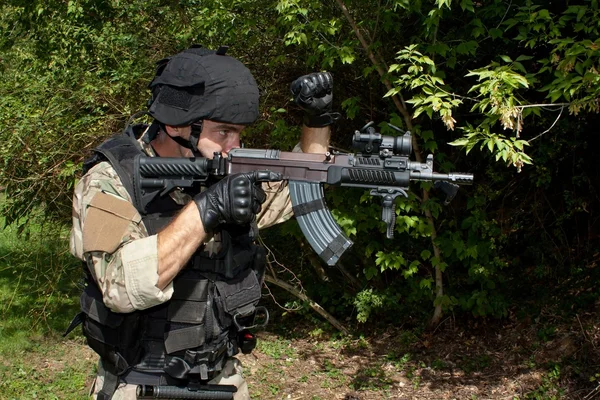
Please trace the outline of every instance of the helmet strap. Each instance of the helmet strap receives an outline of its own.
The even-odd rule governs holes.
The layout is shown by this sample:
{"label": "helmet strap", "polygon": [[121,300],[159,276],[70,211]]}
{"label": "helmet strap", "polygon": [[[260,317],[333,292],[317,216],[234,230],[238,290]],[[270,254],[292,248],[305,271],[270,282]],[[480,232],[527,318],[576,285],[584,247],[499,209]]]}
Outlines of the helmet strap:
{"label": "helmet strap", "polygon": [[[167,130],[165,124],[159,123],[161,129],[167,136],[180,145],[188,149],[192,150],[194,156],[200,156],[201,154],[198,148],[199,135],[202,129],[202,123],[191,124],[192,131],[189,140],[183,139],[182,137],[170,135]],[[199,124],[199,130],[194,126]]]}
{"label": "helmet strap", "polygon": [[200,154],[198,147],[199,138],[203,128],[203,122],[204,121],[200,120],[191,124],[191,132],[190,136],[189,141],[192,146],[192,150],[196,153]]}
{"label": "helmet strap", "polygon": [[160,122],[159,124],[156,120],[152,122],[152,123],[148,128],[144,134],[142,139],[144,143],[149,144],[155,139],[159,132],[161,128],[160,127]]}

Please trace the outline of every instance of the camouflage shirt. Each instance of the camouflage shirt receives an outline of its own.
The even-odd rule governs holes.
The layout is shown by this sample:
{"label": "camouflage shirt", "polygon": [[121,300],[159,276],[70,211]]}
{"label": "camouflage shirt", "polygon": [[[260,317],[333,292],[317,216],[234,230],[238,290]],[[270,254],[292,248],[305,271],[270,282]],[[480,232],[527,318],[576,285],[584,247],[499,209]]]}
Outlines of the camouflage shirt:
{"label": "camouflage shirt", "polygon": [[[149,308],[169,300],[173,293],[172,282],[162,290],[157,287],[158,279],[158,258],[157,235],[149,235],[139,213],[133,207],[131,198],[114,169],[108,162],[101,162],[89,170],[77,184],[74,192],[72,213],[73,223],[70,239],[70,250],[73,255],[86,262],[103,295],[104,302],[112,311],[124,313]],[[268,195],[257,220],[260,229],[285,221],[293,215],[287,181],[273,183],[264,183],[263,188]],[[177,202],[183,205],[192,199],[177,190],[170,195]],[[219,247],[218,235],[203,246],[209,251],[217,251]],[[151,146],[139,140],[143,149],[150,156],[156,156]],[[298,151],[298,145],[294,151]]]}

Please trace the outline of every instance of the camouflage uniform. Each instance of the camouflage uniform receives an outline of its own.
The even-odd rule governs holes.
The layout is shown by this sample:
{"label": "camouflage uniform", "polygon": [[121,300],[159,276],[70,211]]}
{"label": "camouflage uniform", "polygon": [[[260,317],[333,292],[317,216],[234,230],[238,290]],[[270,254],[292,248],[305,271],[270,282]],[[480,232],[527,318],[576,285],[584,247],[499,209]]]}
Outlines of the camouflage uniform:
{"label": "camouflage uniform", "polygon": [[[70,249],[72,254],[86,262],[91,273],[101,290],[105,305],[114,312],[125,313],[146,309],[168,301],[173,293],[173,286],[170,282],[162,291],[157,287],[158,279],[158,262],[157,235],[149,235],[140,215],[137,211],[126,215],[106,215],[114,220],[118,220],[118,229],[103,227],[102,221],[95,217],[93,226],[86,226],[86,218],[91,210],[103,207],[93,198],[111,195],[110,200],[132,203],[131,197],[111,165],[107,162],[101,162],[89,170],[76,186],[73,199],[73,226],[70,239]],[[259,228],[267,227],[287,220],[293,215],[287,182],[283,181],[276,183],[263,183],[267,198],[257,219]],[[228,362],[222,373],[209,383],[235,384],[238,388],[235,399],[249,399],[246,383],[242,377],[240,363],[236,358]],[[135,385],[126,385],[122,384],[114,394],[114,399],[135,399]],[[103,245],[104,250],[98,250],[85,241],[91,236],[100,236],[109,241],[109,246]],[[217,252],[220,247],[220,238],[216,235],[203,247],[210,252]],[[170,196],[180,204],[185,204],[192,198],[178,191],[173,191]],[[103,380],[101,364],[96,384],[95,395],[101,389]],[[157,156],[150,146],[140,140],[143,149],[150,156]],[[99,212],[112,212],[104,210],[95,211],[97,216]]]}

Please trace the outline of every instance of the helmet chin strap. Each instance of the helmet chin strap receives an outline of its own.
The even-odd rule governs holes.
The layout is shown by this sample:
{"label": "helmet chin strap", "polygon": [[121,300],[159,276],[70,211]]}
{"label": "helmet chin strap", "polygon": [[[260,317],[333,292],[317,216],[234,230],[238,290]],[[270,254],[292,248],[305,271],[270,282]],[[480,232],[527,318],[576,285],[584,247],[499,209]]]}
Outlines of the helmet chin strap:
{"label": "helmet chin strap", "polygon": [[202,130],[202,122],[200,121],[191,125],[191,132],[189,140],[187,140],[179,136],[173,136],[169,134],[164,124],[160,122],[160,127],[163,132],[171,139],[181,146],[191,150],[195,157],[201,156],[198,146],[199,137]]}

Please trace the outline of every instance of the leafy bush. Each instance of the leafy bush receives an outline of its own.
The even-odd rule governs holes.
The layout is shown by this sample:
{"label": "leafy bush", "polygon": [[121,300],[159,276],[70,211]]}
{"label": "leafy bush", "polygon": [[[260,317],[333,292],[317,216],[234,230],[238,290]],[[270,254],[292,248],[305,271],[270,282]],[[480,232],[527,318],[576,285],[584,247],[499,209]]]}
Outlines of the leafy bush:
{"label": "leafy bush", "polygon": [[[197,42],[210,47],[231,43],[231,53],[249,65],[262,89],[261,121],[249,128],[243,139],[250,146],[290,149],[296,141],[301,113],[290,104],[289,85],[294,78],[321,68],[334,72],[336,108],[346,113],[334,128],[332,142],[335,149],[348,150],[352,132],[373,119],[383,134],[398,134],[384,123],[389,122],[413,133],[414,157],[421,161],[434,152],[437,170],[474,172],[477,185],[463,189],[449,207],[428,184],[413,184],[408,198],[398,200],[396,238],[386,240],[378,203],[361,190],[327,190],[327,202],[338,222],[355,243],[338,270],[327,271],[338,279],[325,282],[299,264],[307,291],[324,305],[347,315],[356,311],[360,322],[393,309],[411,313],[434,306],[433,323],[439,322],[443,311],[460,309],[478,316],[506,316],[510,306],[534,288],[557,285],[573,274],[584,275],[597,250],[598,164],[593,156],[600,145],[594,131],[598,121],[600,52],[597,2],[591,0],[568,6],[548,1],[478,2],[459,0],[392,1],[384,4],[352,0],[330,2],[288,0],[182,1],[168,4],[159,0],[120,2],[108,0],[36,1],[11,0],[3,4],[0,25],[6,34],[0,40],[3,55],[0,64],[0,184],[10,196],[2,208],[8,224],[24,225],[32,210],[42,207],[47,218],[67,223],[70,215],[70,194],[86,152],[108,135],[121,129],[130,115],[143,108],[148,96],[145,88],[152,75],[155,61]],[[292,263],[307,253],[299,245],[272,240],[285,248]],[[288,227],[294,237],[299,238],[298,231]]]}

